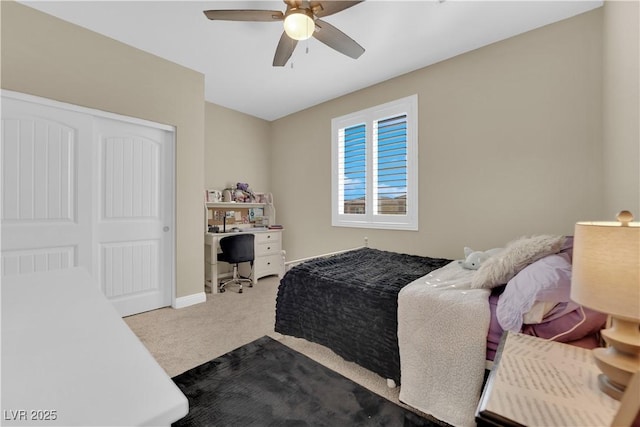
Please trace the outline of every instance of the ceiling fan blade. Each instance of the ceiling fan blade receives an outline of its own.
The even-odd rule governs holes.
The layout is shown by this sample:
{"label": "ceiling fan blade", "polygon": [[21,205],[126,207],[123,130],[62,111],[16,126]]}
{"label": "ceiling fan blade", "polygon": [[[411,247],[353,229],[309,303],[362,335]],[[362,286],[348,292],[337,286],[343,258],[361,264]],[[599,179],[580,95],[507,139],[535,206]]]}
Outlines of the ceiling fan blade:
{"label": "ceiling fan blade", "polygon": [[203,12],[209,20],[246,21],[255,21],[262,22],[281,21],[284,19],[284,15],[281,11],[261,10],[208,10]]}
{"label": "ceiling fan blade", "polygon": [[356,5],[364,1],[364,0],[358,1],[311,1],[310,6],[314,14],[319,18],[325,17],[336,13]]}
{"label": "ceiling fan blade", "polygon": [[298,41],[293,39],[289,38],[285,32],[283,32],[277,47],[274,58],[273,62],[273,66],[284,66],[287,62],[291,56],[296,46]]}
{"label": "ceiling fan blade", "polygon": [[354,59],[359,58],[364,53],[365,49],[352,39],[341,31],[327,22],[318,19],[315,21],[316,25],[316,30],[313,34],[314,37],[323,43],[341,53]]}

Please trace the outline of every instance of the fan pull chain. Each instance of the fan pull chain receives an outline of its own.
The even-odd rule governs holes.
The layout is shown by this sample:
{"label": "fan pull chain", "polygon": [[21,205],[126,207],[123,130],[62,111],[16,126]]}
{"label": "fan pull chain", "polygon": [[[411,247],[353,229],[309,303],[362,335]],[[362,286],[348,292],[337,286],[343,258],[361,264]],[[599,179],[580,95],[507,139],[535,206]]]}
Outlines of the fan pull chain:
{"label": "fan pull chain", "polygon": [[[309,54],[309,45],[308,38],[305,42],[305,54]],[[290,68],[293,69],[294,69],[294,62],[292,59],[290,62]]]}

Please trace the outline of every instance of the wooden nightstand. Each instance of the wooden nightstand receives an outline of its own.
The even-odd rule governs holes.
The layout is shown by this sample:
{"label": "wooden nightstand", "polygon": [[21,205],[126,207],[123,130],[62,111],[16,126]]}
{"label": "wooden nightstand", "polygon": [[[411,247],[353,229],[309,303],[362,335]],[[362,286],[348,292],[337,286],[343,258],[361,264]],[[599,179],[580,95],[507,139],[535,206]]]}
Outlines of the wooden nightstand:
{"label": "wooden nightstand", "polygon": [[595,364],[590,350],[516,333],[506,332],[503,336],[495,358],[494,365],[482,394],[476,414],[476,420],[479,426],[606,426],[610,425],[621,404],[598,389],[597,377],[600,372]]}

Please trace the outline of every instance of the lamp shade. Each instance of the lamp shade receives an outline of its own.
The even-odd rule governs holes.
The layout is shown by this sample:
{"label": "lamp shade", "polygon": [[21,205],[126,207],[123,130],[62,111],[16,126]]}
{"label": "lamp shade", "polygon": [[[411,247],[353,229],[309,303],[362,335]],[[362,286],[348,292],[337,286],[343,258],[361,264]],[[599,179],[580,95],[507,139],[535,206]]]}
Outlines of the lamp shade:
{"label": "lamp shade", "polygon": [[619,215],[620,222],[579,222],[575,225],[571,293],[571,299],[589,308],[621,318],[636,321],[640,320],[640,222],[629,222],[633,217],[626,211],[627,216]]}

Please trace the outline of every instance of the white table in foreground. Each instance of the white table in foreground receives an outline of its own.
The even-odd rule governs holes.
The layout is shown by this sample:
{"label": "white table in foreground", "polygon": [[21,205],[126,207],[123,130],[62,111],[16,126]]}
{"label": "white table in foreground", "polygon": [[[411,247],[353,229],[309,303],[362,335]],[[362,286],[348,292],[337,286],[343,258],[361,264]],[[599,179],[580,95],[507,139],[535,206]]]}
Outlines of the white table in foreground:
{"label": "white table in foreground", "polygon": [[2,368],[1,389],[2,425],[75,426],[107,425],[111,426],[168,425],[188,414],[188,402],[186,398],[121,318],[86,271],[80,268],[68,269],[3,278],[1,287],[2,307]]}

